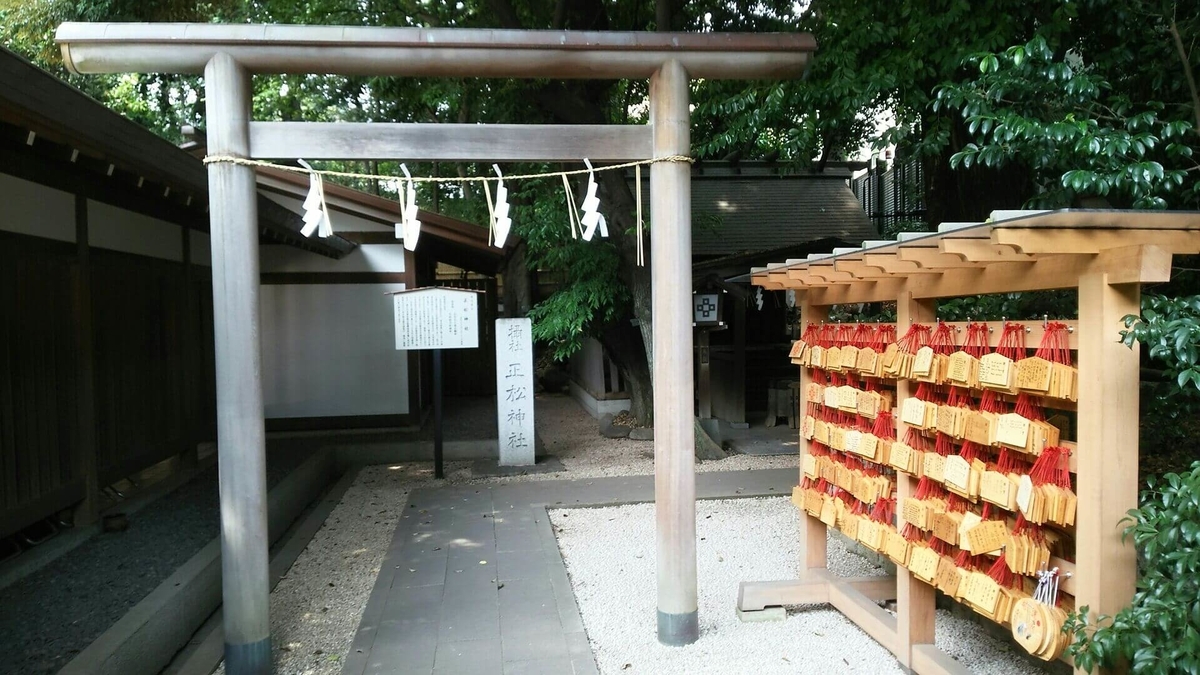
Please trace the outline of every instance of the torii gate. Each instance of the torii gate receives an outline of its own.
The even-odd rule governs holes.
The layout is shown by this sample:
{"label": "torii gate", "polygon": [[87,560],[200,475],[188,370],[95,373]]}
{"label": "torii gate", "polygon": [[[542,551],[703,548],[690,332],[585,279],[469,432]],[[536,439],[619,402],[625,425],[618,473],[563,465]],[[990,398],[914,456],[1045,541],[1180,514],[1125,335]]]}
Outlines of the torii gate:
{"label": "torii gate", "polygon": [[[781,79],[802,75],[816,44],[808,34],[702,34],[251,25],[66,23],[55,34],[67,66],[73,73],[176,73],[205,75],[208,153],[255,159],[402,159],[420,161],[631,161],[690,154],[689,79]],[[233,675],[271,672],[264,426],[259,343],[259,267],[255,169],[249,166],[215,162],[209,166],[226,668]],[[254,73],[572,79],[650,78],[650,122],[646,125],[495,125],[254,122],[251,110],[251,77]],[[698,638],[695,536],[690,170],[686,164],[661,162],[651,165],[653,359],[657,536],[658,639],[667,645],[689,644]]]}

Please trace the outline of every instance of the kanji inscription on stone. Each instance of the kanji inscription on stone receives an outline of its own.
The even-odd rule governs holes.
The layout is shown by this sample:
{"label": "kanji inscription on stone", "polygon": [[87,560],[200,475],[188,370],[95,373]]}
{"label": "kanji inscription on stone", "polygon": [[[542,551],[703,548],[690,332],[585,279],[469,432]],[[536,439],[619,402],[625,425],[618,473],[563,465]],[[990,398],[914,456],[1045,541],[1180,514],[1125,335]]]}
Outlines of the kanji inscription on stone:
{"label": "kanji inscription on stone", "polygon": [[535,462],[533,387],[533,371],[531,321],[526,318],[496,319],[496,358],[499,465],[531,465]]}

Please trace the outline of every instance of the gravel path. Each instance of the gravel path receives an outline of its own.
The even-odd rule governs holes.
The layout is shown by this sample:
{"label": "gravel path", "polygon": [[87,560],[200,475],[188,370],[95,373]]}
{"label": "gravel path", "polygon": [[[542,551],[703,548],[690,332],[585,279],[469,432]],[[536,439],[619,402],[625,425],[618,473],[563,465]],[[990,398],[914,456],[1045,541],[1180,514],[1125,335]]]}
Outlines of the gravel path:
{"label": "gravel path", "polygon": [[[47,673],[57,671],[133,607],[168,576],[218,534],[219,514],[216,466],[129,516],[130,526],[126,532],[98,534],[32,574],[0,591],[0,655],[0,673]],[[268,485],[274,485],[308,457],[309,448],[303,444],[288,444],[285,450],[271,452],[268,457]]]}
{"label": "gravel path", "polygon": [[[698,557],[700,640],[685,648],[668,648],[657,643],[655,622],[654,505],[645,504],[595,509],[554,510],[551,516],[601,674],[649,673],[660,674],[790,673],[901,673],[901,669],[890,653],[831,608],[793,608],[785,622],[742,624],[734,612],[738,583],[745,580],[770,580],[796,577],[799,559],[798,512],[786,497],[698,502]],[[939,611],[937,644],[979,673],[1001,675],[1037,672],[1004,643],[988,636],[981,626]],[[839,538],[829,537],[829,568],[839,575],[854,576],[884,573],[861,557],[847,551]]]}

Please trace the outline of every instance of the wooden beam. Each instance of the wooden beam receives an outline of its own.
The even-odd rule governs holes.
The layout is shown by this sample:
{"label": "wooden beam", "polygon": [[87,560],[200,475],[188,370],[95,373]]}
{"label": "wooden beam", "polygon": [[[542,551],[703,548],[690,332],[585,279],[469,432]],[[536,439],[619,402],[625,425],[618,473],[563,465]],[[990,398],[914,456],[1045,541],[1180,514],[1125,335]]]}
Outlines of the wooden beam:
{"label": "wooden beam", "polygon": [[[911,645],[934,643],[935,613],[935,588],[915,578],[905,567],[897,566],[897,609],[896,622],[897,646],[893,651],[904,667],[913,668]],[[904,288],[896,297],[898,326],[907,326],[913,323],[930,323],[936,319],[936,306],[933,301],[916,298],[910,289]],[[906,499],[915,495],[918,481],[907,474],[896,472],[896,504],[903,504]],[[914,394],[916,385],[914,380],[901,379],[897,381],[896,400],[901,402]],[[909,426],[904,423],[898,422],[897,437],[903,439]]]}
{"label": "wooden beam", "polygon": [[1135,245],[1155,245],[1176,254],[1200,254],[1200,231],[1192,230],[1085,229],[1065,229],[1061,230],[1022,228],[997,228],[992,231],[991,241],[996,244],[1007,245],[1028,254],[1048,253],[1059,254],[1097,254],[1105,250]]}
{"label": "wooden beam", "polygon": [[821,604],[830,602],[830,587],[835,584],[845,585],[874,602],[895,598],[895,578],[891,576],[838,577],[821,567],[801,572],[801,578],[793,580],[757,582],[740,582],[737,608],[743,611],[756,611],[775,606],[788,606],[810,604]]}
{"label": "wooden beam", "polygon": [[900,657],[902,653],[907,655],[907,650],[904,646],[899,616],[893,616],[883,609],[872,600],[852,586],[840,581],[836,581],[829,584],[830,603],[868,635],[894,654],[904,664],[908,663],[908,659]]}
{"label": "wooden beam", "polygon": [[973,671],[943,651],[933,644],[913,644],[912,649],[912,659],[911,668],[913,672],[923,675],[970,675]]}
{"label": "wooden beam", "polygon": [[648,159],[653,156],[652,129],[647,125],[580,125],[344,123],[290,122],[254,122],[250,124],[251,157],[259,159],[295,158],[316,159],[499,162],[578,162],[582,157],[598,162],[619,162]]}
{"label": "wooden beam", "polygon": [[936,248],[909,248],[901,247],[898,251],[899,260],[916,263],[922,268],[926,270],[938,271],[950,269],[973,268],[980,267],[978,263],[967,262],[958,256],[942,252]]}
{"label": "wooden beam", "polygon": [[1032,255],[1019,252],[1012,246],[994,245],[988,242],[975,239],[944,239],[939,242],[939,247],[942,252],[955,255],[968,262],[1030,262],[1034,259]]}
{"label": "wooden beam", "polygon": [[410,77],[598,79],[648,78],[664,63],[673,59],[697,79],[787,79],[801,77],[816,46],[812,35],[800,33],[699,33],[521,30],[180,23],[61,23],[55,35],[68,70],[76,74],[133,72],[198,74],[216,53],[226,53],[254,73],[316,73]]}
{"label": "wooden beam", "polygon": [[1127,348],[1117,340],[1123,316],[1140,312],[1140,284],[1115,284],[1099,265],[1081,275],[1078,282],[1080,327],[1079,372],[1078,443],[1084,450],[1079,458],[1077,480],[1079,503],[1089,506],[1078,511],[1076,527],[1076,548],[1088,563],[1077,566],[1074,582],[1076,607],[1088,606],[1093,617],[1100,614],[1114,615],[1132,600],[1136,584],[1137,552],[1131,543],[1122,541],[1122,522],[1127,510],[1137,507],[1138,478],[1139,350]]}

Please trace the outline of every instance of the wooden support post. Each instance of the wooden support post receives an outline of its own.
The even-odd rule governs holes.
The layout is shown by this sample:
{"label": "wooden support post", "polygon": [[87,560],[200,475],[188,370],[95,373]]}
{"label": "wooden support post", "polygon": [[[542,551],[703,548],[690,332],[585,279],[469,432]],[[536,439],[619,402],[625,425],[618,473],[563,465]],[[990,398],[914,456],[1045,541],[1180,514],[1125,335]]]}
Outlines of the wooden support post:
{"label": "wooden support post", "polygon": [[[918,644],[933,644],[935,632],[935,589],[914,577],[907,569],[897,566],[897,636],[895,654],[903,666],[907,668],[912,666],[912,646]],[[915,299],[911,291],[906,288],[897,297],[897,331],[902,336],[912,323],[927,323],[936,319],[936,301]],[[897,472],[897,505],[903,504],[906,498],[913,496],[916,490],[917,480],[909,475]],[[896,398],[898,404],[914,394],[915,386],[911,380],[898,380]],[[899,423],[898,437],[903,439],[908,425]]]}
{"label": "wooden support post", "polygon": [[[698,640],[695,508],[693,385],[690,167],[687,163],[654,163],[650,170],[652,235],[653,371],[655,422],[655,486],[657,545],[657,622],[659,642],[669,645],[686,645]],[[654,156],[688,155],[690,150],[689,76],[679,62],[668,59],[650,79],[650,103]]]}
{"label": "wooden support post", "polygon": [[193,289],[193,271],[191,240],[191,229],[185,226],[181,228],[182,234],[182,285],[180,333],[180,339],[183,352],[184,375],[181,382],[184,435],[183,447],[178,456],[177,466],[180,471],[187,472],[195,470],[198,463],[198,432],[197,409],[198,395],[194,385],[199,379],[201,358],[196,339],[197,320]]}
{"label": "wooden support post", "polygon": [[[264,430],[259,321],[259,258],[256,179],[253,167],[219,163],[208,165],[212,254],[212,274],[216,369],[224,631],[226,671],[232,675],[266,675],[272,669],[269,617],[268,541]],[[251,75],[228,54],[218,52],[205,67],[209,153],[246,157],[249,153],[249,121],[251,113]]]}
{"label": "wooden support post", "polygon": [[1088,606],[1092,620],[1099,614],[1113,615],[1131,602],[1136,586],[1136,553],[1132,544],[1122,543],[1120,521],[1137,503],[1139,402],[1139,348],[1129,349],[1118,342],[1123,316],[1140,313],[1140,283],[1111,284],[1107,272],[1092,272],[1079,277],[1079,342],[1078,357],[1079,387],[1077,444],[1079,449],[1077,485],[1080,508],[1077,516],[1076,551],[1087,558],[1087,564],[1077,564],[1074,582],[1076,607]]}
{"label": "wooden support post", "polygon": [[76,252],[77,261],[76,274],[76,300],[78,363],[78,443],[79,471],[84,483],[84,498],[74,512],[74,524],[79,526],[90,524],[99,517],[100,486],[98,473],[95,419],[95,370],[94,337],[92,313],[90,248],[87,199],[84,195],[75,194]]}
{"label": "wooden support post", "polygon": [[729,422],[736,426],[746,427],[746,342],[747,299],[743,298],[733,299],[735,310],[733,320],[734,350],[733,361],[733,374],[731,380],[731,390],[729,394],[733,402],[731,406]]}
{"label": "wooden support post", "polygon": [[[816,518],[801,510],[800,515],[800,532],[803,562],[803,569],[824,569],[827,565],[827,537],[826,526]],[[796,301],[800,311],[800,330],[802,335],[808,325],[822,322],[828,318],[828,306],[812,306],[810,293],[806,291],[796,291]],[[812,381],[812,371],[805,367],[800,367],[801,402],[800,413],[802,417],[807,414],[808,402],[805,397],[809,385]],[[805,439],[801,430],[799,435],[800,459],[799,481],[803,482],[803,456],[810,453],[811,442]]]}

